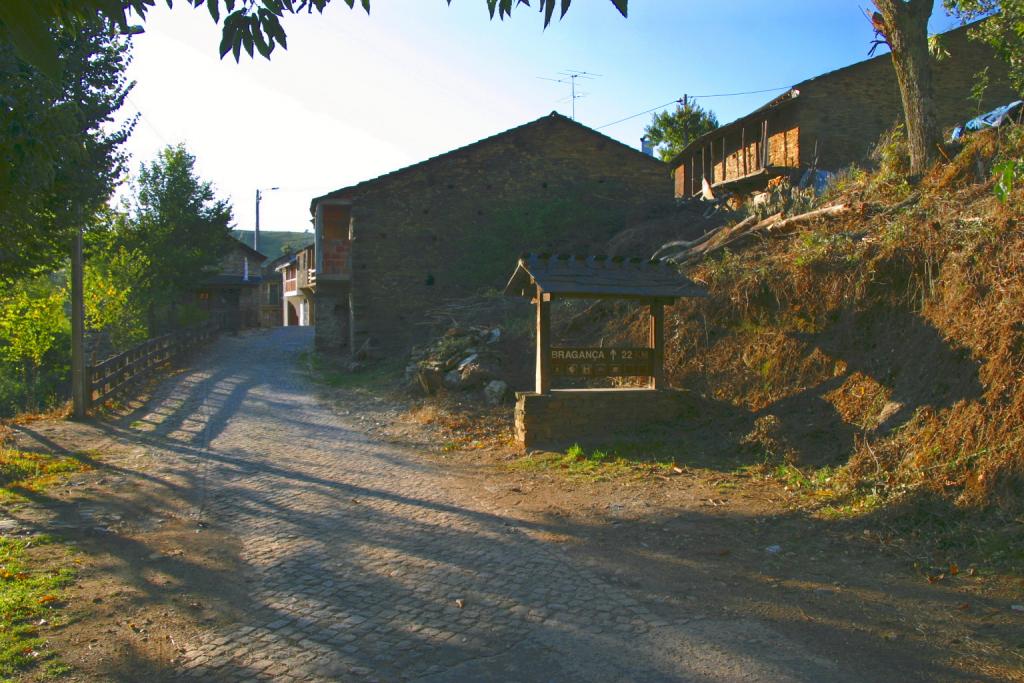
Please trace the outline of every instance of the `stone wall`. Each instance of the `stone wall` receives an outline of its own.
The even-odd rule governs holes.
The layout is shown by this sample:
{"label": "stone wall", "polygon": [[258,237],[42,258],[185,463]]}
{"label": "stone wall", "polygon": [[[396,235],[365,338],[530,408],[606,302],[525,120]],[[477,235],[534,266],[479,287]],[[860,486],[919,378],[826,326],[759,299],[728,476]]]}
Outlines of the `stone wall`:
{"label": "stone wall", "polygon": [[[400,352],[424,338],[430,329],[422,325],[425,312],[445,301],[503,287],[519,255],[526,250],[600,252],[609,238],[623,229],[628,219],[646,216],[656,207],[667,209],[671,204],[671,180],[665,164],[561,116],[553,115],[416,165],[325,197],[351,200],[351,300],[337,310],[351,317],[351,351]],[[337,325],[328,321],[328,311],[320,305],[318,325],[332,325],[332,332],[317,330],[322,348]]]}
{"label": "stone wall", "polygon": [[[903,120],[902,104],[890,54],[883,55],[808,80],[793,86],[800,92],[796,100],[758,115],[752,115],[741,125],[724,127],[721,135],[712,135],[700,146],[688,151],[676,162],[674,192],[679,197],[699,194],[701,190],[701,171],[705,156],[713,162],[713,173],[705,166],[704,174],[714,183],[743,176],[743,142],[747,148],[747,172],[760,167],[761,124],[767,117],[769,132],[769,166],[803,170],[817,161],[819,169],[837,170],[855,163],[866,165],[870,152],[885,131]],[[997,60],[987,45],[969,39],[965,28],[944,33],[939,41],[950,56],[933,63],[933,78],[938,123],[944,130],[977,115],[977,104],[968,100],[977,73],[988,66],[990,83],[983,99],[982,113],[1020,97],[1009,85],[1006,63]],[[725,140],[726,167],[722,163],[722,136]]]}
{"label": "stone wall", "polygon": [[595,444],[619,434],[627,434],[646,425],[677,420],[691,413],[692,407],[686,392],[674,390],[660,390],[630,388],[554,390],[547,394],[518,391],[515,412],[516,440],[526,448],[538,447],[561,448],[574,443]]}
{"label": "stone wall", "polygon": [[[902,104],[890,54],[884,55],[823,75],[797,85],[801,93],[795,105],[799,117],[801,158],[805,165],[813,161],[816,148],[821,168],[836,170],[854,162],[863,163],[883,132],[903,119]],[[976,115],[976,104],[968,99],[976,74],[988,65],[990,84],[983,101],[982,112],[1019,98],[1009,85],[1006,64],[998,60],[987,45],[969,39],[963,28],[942,34],[939,41],[950,56],[933,63],[933,79],[938,123],[945,130]]]}

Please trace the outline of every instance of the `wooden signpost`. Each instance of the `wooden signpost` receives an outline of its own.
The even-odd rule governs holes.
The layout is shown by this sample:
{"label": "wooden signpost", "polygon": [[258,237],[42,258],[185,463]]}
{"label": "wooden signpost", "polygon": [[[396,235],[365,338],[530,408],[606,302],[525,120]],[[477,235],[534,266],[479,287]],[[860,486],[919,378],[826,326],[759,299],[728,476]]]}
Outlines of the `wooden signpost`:
{"label": "wooden signpost", "polygon": [[608,377],[653,376],[653,348],[549,348],[552,375],[556,377]]}
{"label": "wooden signpost", "polygon": [[[516,439],[524,445],[572,440],[582,435],[632,427],[639,423],[671,419],[678,414],[678,393],[667,389],[664,373],[664,305],[680,297],[706,296],[706,291],[688,279],[669,263],[655,260],[536,254],[524,254],[504,291],[506,295],[529,297],[536,307],[536,380],[534,392],[517,392],[516,415]],[[650,313],[647,346],[601,347],[569,347],[551,346],[551,303],[559,298],[627,299],[647,307]],[[563,389],[552,390],[552,381],[585,380],[611,377],[646,377],[647,387],[618,387]]]}
{"label": "wooden signpost", "polygon": [[[664,305],[681,296],[706,296],[704,290],[683,276],[672,266],[664,262],[602,257],[552,256],[540,254],[528,254],[523,256],[506,289],[506,294],[530,297],[536,307],[536,394],[546,394],[550,391],[552,378],[648,377],[651,389],[664,389]],[[647,347],[597,348],[552,347],[550,309],[554,298],[628,299],[646,305],[651,313]]]}

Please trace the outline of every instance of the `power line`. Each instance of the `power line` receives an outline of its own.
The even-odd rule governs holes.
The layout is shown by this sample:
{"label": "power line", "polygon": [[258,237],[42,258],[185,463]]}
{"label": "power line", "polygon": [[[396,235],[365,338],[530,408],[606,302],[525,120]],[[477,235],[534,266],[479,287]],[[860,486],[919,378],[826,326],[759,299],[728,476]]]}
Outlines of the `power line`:
{"label": "power line", "polygon": [[[727,97],[766,93],[789,89],[790,85],[781,87],[773,88],[752,91],[703,95],[687,95],[687,97],[692,99],[703,98]],[[683,104],[683,98],[679,98],[669,102],[601,126],[595,128],[598,130],[612,126],[664,108],[674,103]]]}

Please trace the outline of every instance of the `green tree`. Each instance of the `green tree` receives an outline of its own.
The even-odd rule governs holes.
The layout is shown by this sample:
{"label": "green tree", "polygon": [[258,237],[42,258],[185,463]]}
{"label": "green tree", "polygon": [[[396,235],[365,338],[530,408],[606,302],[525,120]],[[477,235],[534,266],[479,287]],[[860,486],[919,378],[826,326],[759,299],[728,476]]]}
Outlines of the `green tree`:
{"label": "green tree", "polygon": [[650,123],[645,129],[645,134],[651,144],[655,146],[660,159],[667,161],[675,157],[694,139],[718,127],[719,123],[714,113],[690,102],[685,105],[679,103],[673,111],[665,111],[654,114]]}
{"label": "green tree", "polygon": [[107,332],[114,349],[124,350],[146,339],[147,332],[145,303],[136,291],[137,283],[144,277],[149,266],[149,259],[137,250],[130,250],[123,246],[117,246],[107,251],[90,254],[83,273],[84,288],[85,321],[87,330]]}
{"label": "green tree", "polygon": [[152,162],[143,165],[134,186],[133,196],[128,200],[127,212],[113,229],[121,244],[128,252],[140,255],[147,264],[136,281],[136,290],[146,310],[150,332],[156,332],[173,325],[173,311],[184,295],[190,291],[216,267],[230,243],[232,208],[228,201],[216,197],[212,183],[200,179],[195,170],[195,158],[181,144],[164,148]]}
{"label": "green tree", "polygon": [[0,166],[0,285],[31,273],[55,270],[68,255],[74,231],[107,201],[118,178],[123,174],[124,155],[119,148],[131,132],[132,122],[115,129],[108,124],[112,115],[121,105],[132,85],[125,80],[129,43],[115,36],[108,22],[94,17],[87,20],[73,20],[67,31],[51,31],[53,45],[64,67],[59,79],[52,81],[16,54],[13,44],[0,31],[0,156],[4,161]]}
{"label": "green tree", "polygon": [[[0,360],[3,364],[0,381],[6,395],[0,397],[0,410],[9,413],[19,409],[36,409],[50,401],[40,393],[52,393],[57,383],[66,378],[69,359],[68,344],[70,325],[65,309],[68,291],[43,276],[24,281],[0,294]],[[19,378],[19,382],[12,382],[7,378],[12,375]]]}

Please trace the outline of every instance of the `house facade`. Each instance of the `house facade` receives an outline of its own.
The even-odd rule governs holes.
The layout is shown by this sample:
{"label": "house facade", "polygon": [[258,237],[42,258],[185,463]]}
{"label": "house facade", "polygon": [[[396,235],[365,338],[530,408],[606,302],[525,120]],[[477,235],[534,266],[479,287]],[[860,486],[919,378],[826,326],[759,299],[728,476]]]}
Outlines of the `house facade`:
{"label": "house facade", "polygon": [[262,268],[262,281],[259,288],[260,310],[260,327],[276,327],[284,325],[283,306],[283,285],[281,275],[277,268],[292,259],[294,254],[288,253],[266,262]]}
{"label": "house facade", "polygon": [[310,244],[294,253],[276,267],[283,294],[281,305],[281,315],[284,326],[308,326],[313,324],[314,294],[316,287],[316,274],[314,245]]}
{"label": "house facade", "polygon": [[[729,190],[741,194],[763,189],[771,178],[784,176],[795,179],[810,168],[834,171],[865,160],[882,133],[903,119],[902,103],[890,54],[886,54],[804,81],[750,114],[697,138],[669,163],[673,171],[676,198],[701,195],[705,181],[716,195]],[[987,67],[990,84],[984,94],[981,112],[1019,98],[1009,85],[1006,63],[996,59],[990,47],[969,38],[965,26],[941,35],[940,44],[949,55],[933,62],[933,78],[938,125],[946,129],[975,116],[977,104],[968,99],[977,74]]]}
{"label": "house facade", "polygon": [[665,164],[554,112],[548,116],[403,169],[316,198],[310,203],[315,225],[315,336],[318,348],[354,353],[399,351],[418,341],[427,330],[421,323],[426,312],[444,301],[502,287],[509,265],[522,251],[590,250],[622,229],[628,219],[644,216],[671,203],[671,181]]}
{"label": "house facade", "polygon": [[261,267],[267,257],[233,237],[228,237],[229,245],[217,268],[204,278],[195,291],[195,303],[207,313],[208,319],[219,324],[223,329],[234,330],[260,326],[260,286],[262,282]]}

